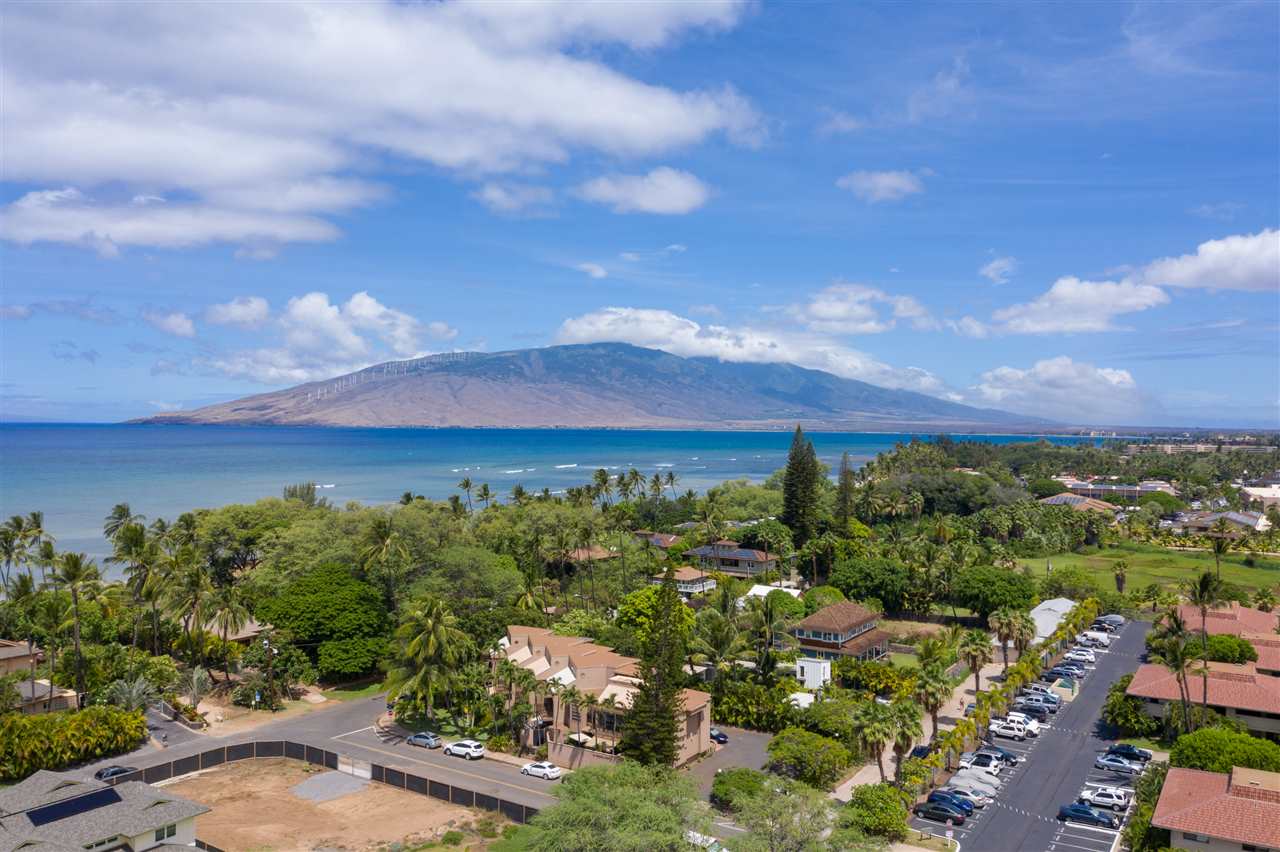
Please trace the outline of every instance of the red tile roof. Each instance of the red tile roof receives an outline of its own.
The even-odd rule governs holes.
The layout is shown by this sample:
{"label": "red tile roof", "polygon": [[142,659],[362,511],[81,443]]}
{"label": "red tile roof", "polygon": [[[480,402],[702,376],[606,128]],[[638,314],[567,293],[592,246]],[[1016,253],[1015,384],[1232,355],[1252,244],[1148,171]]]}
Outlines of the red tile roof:
{"label": "red tile roof", "polygon": [[1240,637],[1251,643],[1258,655],[1258,659],[1255,664],[1256,668],[1261,671],[1272,672],[1280,672],[1280,636],[1273,633],[1242,633]]}
{"label": "red tile roof", "polygon": [[[1275,631],[1279,620],[1277,614],[1243,606],[1233,601],[1228,607],[1209,610],[1204,620],[1205,628],[1210,635],[1239,635],[1243,632],[1268,633]],[[1199,608],[1190,604],[1182,604],[1177,609],[1189,629],[1197,630],[1201,629],[1202,620]]]}
{"label": "red tile roof", "polygon": [[[1280,678],[1258,673],[1254,664],[1236,665],[1212,662],[1207,664],[1209,674],[1207,680],[1208,704],[1218,707],[1280,714]],[[1126,693],[1132,696],[1169,701],[1181,700],[1175,674],[1160,664],[1143,664],[1135,673]],[[1192,703],[1199,703],[1204,699],[1206,679],[1202,677],[1200,667],[1188,668],[1187,686]]]}
{"label": "red tile roof", "polygon": [[[1229,774],[1181,768],[1170,768],[1151,821],[1155,826],[1177,832],[1187,832],[1267,848],[1280,847],[1280,774],[1236,768]],[[1176,835],[1172,839],[1176,846],[1180,838]]]}

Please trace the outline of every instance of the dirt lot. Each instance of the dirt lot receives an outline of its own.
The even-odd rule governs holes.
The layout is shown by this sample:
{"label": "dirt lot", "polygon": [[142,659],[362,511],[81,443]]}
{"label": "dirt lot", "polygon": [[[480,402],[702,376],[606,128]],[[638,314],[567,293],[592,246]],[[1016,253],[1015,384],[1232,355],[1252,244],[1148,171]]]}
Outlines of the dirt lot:
{"label": "dirt lot", "polygon": [[314,787],[321,771],[297,762],[283,759],[240,762],[166,785],[169,790],[210,807],[213,811],[197,818],[197,837],[222,849],[285,852],[316,849],[373,850],[397,841],[409,846],[431,840],[450,829],[467,830],[484,813],[369,782],[363,789],[318,802],[295,794],[292,788],[309,779]]}

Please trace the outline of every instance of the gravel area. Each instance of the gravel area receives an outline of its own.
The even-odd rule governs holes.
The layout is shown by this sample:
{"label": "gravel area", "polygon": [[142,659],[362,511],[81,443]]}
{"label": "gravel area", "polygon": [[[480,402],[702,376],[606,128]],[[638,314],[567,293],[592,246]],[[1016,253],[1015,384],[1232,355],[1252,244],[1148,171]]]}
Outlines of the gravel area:
{"label": "gravel area", "polygon": [[301,798],[317,802],[327,801],[364,790],[370,781],[336,771],[328,771],[313,776],[291,788],[291,792]]}

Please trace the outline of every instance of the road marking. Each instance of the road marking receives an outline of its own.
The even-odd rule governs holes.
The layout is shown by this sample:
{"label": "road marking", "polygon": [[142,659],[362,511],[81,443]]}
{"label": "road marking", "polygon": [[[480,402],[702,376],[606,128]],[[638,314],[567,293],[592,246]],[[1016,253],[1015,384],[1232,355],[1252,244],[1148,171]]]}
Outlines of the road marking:
{"label": "road marking", "polygon": [[539,789],[527,787],[506,781],[499,780],[469,772],[463,769],[457,769],[421,760],[414,757],[364,744],[358,742],[358,747],[422,765],[455,773],[493,784],[505,786],[548,797],[552,797],[552,793],[546,789]]}
{"label": "road marking", "polygon": [[336,740],[348,736],[370,730],[373,730],[375,726],[371,725],[355,730],[351,731],[331,737],[331,738]]}
{"label": "road marking", "polygon": [[1112,829],[1106,829],[1074,822],[1068,821],[1067,825],[1074,829],[1087,830],[1112,837],[1119,832]]}
{"label": "road marking", "polygon": [[1084,846],[1080,846],[1076,844],[1069,843],[1055,838],[1054,844],[1051,844],[1050,849],[1052,849],[1056,846],[1065,846],[1077,849],[1087,850],[1087,852],[1102,852],[1096,847]]}

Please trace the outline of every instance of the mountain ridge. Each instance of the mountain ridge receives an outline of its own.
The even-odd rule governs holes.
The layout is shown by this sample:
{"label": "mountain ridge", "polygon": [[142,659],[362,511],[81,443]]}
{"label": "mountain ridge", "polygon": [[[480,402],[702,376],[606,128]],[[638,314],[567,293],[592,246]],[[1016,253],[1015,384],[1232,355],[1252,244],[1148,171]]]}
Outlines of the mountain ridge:
{"label": "mountain ridge", "polygon": [[728,362],[706,357],[687,358],[624,343],[587,343],[489,353],[477,352],[450,353],[379,364],[348,374],[187,411],[169,412],[131,422],[372,427],[602,428],[786,428],[800,422],[811,428],[1044,426],[1049,421],[994,409],[976,408],[911,391],[889,389],[793,364]]}

